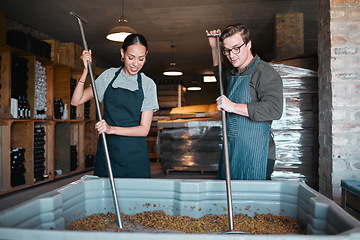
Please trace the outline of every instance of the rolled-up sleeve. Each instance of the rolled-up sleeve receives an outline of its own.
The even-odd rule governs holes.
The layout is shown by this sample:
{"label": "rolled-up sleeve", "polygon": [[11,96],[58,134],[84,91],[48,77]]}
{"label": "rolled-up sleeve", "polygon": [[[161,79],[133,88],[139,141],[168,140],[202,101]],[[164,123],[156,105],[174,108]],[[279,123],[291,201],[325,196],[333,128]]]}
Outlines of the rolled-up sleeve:
{"label": "rolled-up sleeve", "polygon": [[142,75],[143,79],[144,97],[144,98],[142,106],[141,111],[154,110],[155,113],[159,108],[157,96],[157,90],[155,82],[151,79],[143,74]]}
{"label": "rolled-up sleeve", "polygon": [[96,89],[98,96],[99,101],[102,102],[104,97],[104,94],[108,86],[108,85],[112,79],[111,78],[109,74],[114,71],[112,69],[108,69],[99,75],[95,82]]}
{"label": "rolled-up sleeve", "polygon": [[269,64],[264,64],[266,65],[262,65],[260,71],[256,71],[252,77],[258,81],[252,81],[250,85],[250,91],[253,91],[257,97],[257,101],[253,101],[247,105],[248,108],[249,118],[254,121],[268,121],[277,120],[281,118],[283,109],[283,85],[282,80],[280,76],[276,70],[272,68]]}

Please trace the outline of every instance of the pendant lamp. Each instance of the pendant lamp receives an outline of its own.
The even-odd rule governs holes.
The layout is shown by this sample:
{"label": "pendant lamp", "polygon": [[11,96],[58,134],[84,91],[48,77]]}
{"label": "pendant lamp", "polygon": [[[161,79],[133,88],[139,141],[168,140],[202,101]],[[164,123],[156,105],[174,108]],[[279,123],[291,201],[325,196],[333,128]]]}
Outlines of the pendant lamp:
{"label": "pendant lamp", "polygon": [[212,82],[217,82],[216,78],[214,77],[216,76],[210,75],[205,75],[207,76],[203,76],[203,82],[207,83]]}
{"label": "pendant lamp", "polygon": [[119,42],[123,42],[127,36],[133,33],[136,33],[136,31],[132,28],[128,26],[127,25],[127,21],[124,16],[124,0],[122,0],[122,16],[119,21],[119,26],[117,26],[111,29],[106,37],[109,40]]}
{"label": "pendant lamp", "polygon": [[170,76],[179,76],[183,75],[183,72],[178,68],[176,66],[174,59],[174,49],[175,45],[173,43],[172,46],[172,61],[170,63],[170,67],[166,69],[163,73],[163,75]]}
{"label": "pendant lamp", "polygon": [[192,91],[200,91],[202,89],[201,86],[198,85],[196,79],[195,81],[191,81],[193,82],[187,87],[187,90]]}

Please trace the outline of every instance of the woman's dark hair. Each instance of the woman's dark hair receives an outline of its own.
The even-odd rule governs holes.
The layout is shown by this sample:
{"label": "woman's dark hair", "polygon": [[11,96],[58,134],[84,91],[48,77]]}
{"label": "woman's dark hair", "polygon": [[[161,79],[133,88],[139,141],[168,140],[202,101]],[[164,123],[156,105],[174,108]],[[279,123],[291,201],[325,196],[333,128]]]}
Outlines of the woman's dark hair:
{"label": "woman's dark hair", "polygon": [[241,36],[245,44],[246,43],[250,42],[250,32],[248,28],[244,25],[240,23],[232,25],[230,25],[225,28],[220,37],[220,41],[223,42],[224,39],[236,33],[240,33]]}
{"label": "woman's dark hair", "polygon": [[147,52],[148,48],[147,43],[147,40],[140,34],[129,34],[125,39],[122,46],[123,51],[126,52],[128,47],[135,44],[139,43],[145,47]]}

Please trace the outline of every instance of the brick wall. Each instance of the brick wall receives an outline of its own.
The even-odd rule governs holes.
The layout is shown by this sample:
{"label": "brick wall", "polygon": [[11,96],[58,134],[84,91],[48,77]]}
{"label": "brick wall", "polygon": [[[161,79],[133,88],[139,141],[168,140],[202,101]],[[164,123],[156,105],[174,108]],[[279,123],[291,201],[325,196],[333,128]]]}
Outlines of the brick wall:
{"label": "brick wall", "polygon": [[285,14],[276,14],[275,19],[275,27],[276,31],[275,36],[275,54],[277,59],[287,58],[288,57],[292,57],[300,55],[304,53],[304,32],[303,13],[287,13]]}
{"label": "brick wall", "polygon": [[318,39],[319,71],[318,69],[319,81],[319,141],[320,145],[319,160],[319,189],[321,193],[339,202],[341,195],[340,183],[342,179],[360,179],[360,60],[360,0],[319,0],[318,15],[319,32]]}

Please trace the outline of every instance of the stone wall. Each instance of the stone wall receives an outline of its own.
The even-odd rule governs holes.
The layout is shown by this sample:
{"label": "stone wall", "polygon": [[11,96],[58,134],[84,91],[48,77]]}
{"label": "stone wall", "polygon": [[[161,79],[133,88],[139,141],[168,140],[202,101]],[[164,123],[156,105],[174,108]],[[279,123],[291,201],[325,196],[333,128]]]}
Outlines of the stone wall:
{"label": "stone wall", "polygon": [[342,179],[360,179],[360,60],[360,0],[319,0],[318,15],[319,32],[318,36],[319,74],[319,141],[320,145],[319,160],[319,188],[320,192],[338,202],[341,197],[341,191],[340,184]]}

